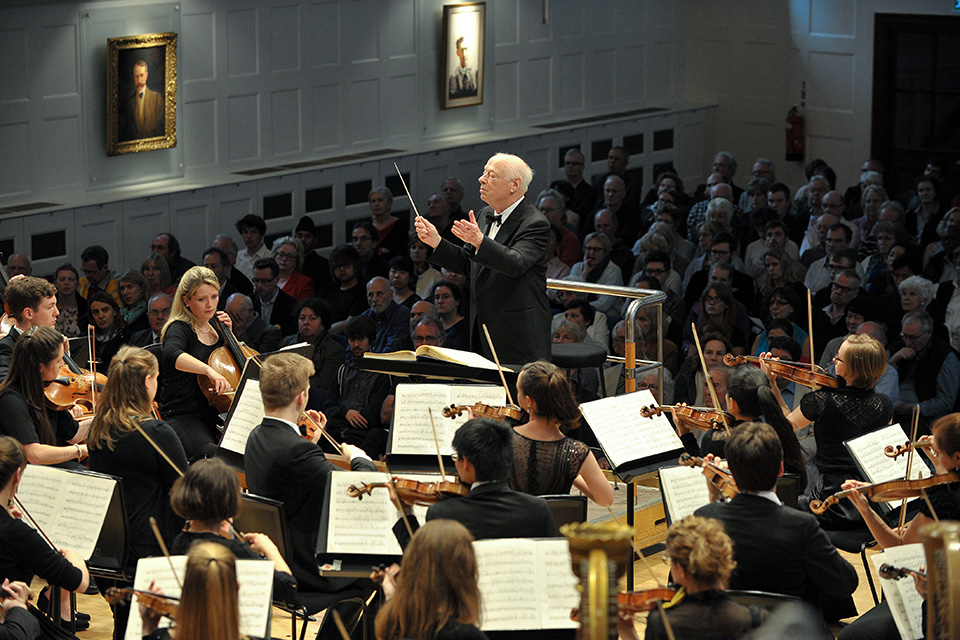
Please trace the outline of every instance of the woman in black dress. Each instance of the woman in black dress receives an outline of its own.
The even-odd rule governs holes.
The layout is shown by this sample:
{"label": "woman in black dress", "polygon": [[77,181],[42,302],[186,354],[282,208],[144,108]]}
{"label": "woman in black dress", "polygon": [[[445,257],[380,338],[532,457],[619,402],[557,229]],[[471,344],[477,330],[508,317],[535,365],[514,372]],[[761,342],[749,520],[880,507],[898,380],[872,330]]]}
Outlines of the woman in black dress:
{"label": "woman in black dress", "polygon": [[[153,401],[157,390],[158,366],[156,358],[145,349],[124,345],[113,360],[108,373],[108,380],[98,398],[98,410],[88,435],[91,470],[120,478],[130,534],[129,563],[134,566],[139,558],[163,554],[148,521],[154,517],[165,542],[170,545],[184,523],[169,506],[169,492],[180,471],[187,469],[187,460],[182,446],[173,428],[152,416]],[[128,605],[113,605],[116,626],[125,630]],[[148,437],[162,449],[173,465],[148,441]]]}
{"label": "woman in black dress", "polygon": [[[761,367],[770,379],[772,389],[784,414],[796,430],[814,422],[814,433],[817,449],[814,460],[820,476],[816,485],[810,490],[809,499],[823,500],[839,490],[842,483],[849,478],[860,478],[860,473],[843,443],[847,440],[872,432],[890,423],[893,413],[893,405],[889,397],[874,390],[877,381],[887,366],[886,350],[878,341],[867,335],[852,335],[844,341],[834,359],[837,375],[847,383],[838,389],[821,388],[803,396],[799,407],[791,412],[783,400],[769,365],[761,360]],[[823,528],[836,529],[861,528],[864,520],[846,502],[832,507],[819,516]],[[804,496],[801,500],[801,508],[805,510],[808,500]],[[770,354],[766,353],[760,356],[765,359]]]}
{"label": "woman in black dress", "polygon": [[405,638],[416,638],[422,640],[486,640],[487,636],[476,627],[480,617],[480,593],[477,585],[478,571],[476,557],[472,548],[473,537],[463,525],[456,521],[440,519],[428,522],[415,533],[404,553],[402,570],[398,575],[396,565],[386,570],[383,585],[384,594],[387,600],[376,617],[376,637],[380,640],[399,640]]}
{"label": "woman in black dress", "polygon": [[565,435],[564,431],[579,425],[580,415],[569,380],[554,364],[544,361],[535,361],[524,366],[518,378],[518,404],[530,414],[529,422],[514,428],[514,463],[510,478],[510,488],[534,495],[565,494],[574,486],[596,503],[607,507],[613,503],[613,489],[604,476],[594,456],[586,444]]}
{"label": "woman in black dress", "polygon": [[446,334],[444,347],[462,350],[469,350],[469,344],[470,338],[467,318],[460,312],[459,307],[462,296],[462,289],[452,281],[442,280],[434,287],[433,300],[437,313],[442,322]]}
{"label": "woman in black dress", "polygon": [[219,394],[228,391],[230,386],[227,380],[206,363],[213,351],[224,344],[224,339],[212,322],[215,317],[228,328],[232,330],[232,321],[227,313],[216,311],[219,300],[219,283],[212,270],[198,266],[188,270],[181,279],[175,294],[170,316],[161,333],[162,355],[164,359],[160,413],[178,435],[189,460],[202,455],[205,446],[216,442],[219,419],[217,410],[210,406],[202,391],[197,379],[199,375],[207,376],[213,389]]}
{"label": "woman in black dress", "polygon": [[82,414],[82,409],[76,406],[57,412],[48,406],[44,391],[45,384],[57,384],[63,362],[64,339],[60,333],[50,327],[40,326],[27,330],[18,340],[13,352],[9,374],[0,386],[0,433],[14,437],[23,445],[29,462],[33,464],[52,465],[68,468],[83,468],[78,462],[87,456],[87,445],[82,443],[86,436],[89,420],[79,423],[73,418]]}
{"label": "woman in black dress", "polygon": [[[67,549],[55,550],[32,528],[22,521],[20,512],[13,504],[27,461],[27,456],[23,446],[13,438],[0,435],[0,503],[6,507],[0,510],[0,558],[0,583],[5,579],[30,584],[36,574],[50,584],[73,592],[84,593],[89,583],[89,575],[83,559],[77,552]],[[63,597],[61,601],[61,617],[68,618],[70,614],[69,597]],[[88,622],[77,619],[77,629],[87,628]],[[69,625],[68,619],[60,624]]]}

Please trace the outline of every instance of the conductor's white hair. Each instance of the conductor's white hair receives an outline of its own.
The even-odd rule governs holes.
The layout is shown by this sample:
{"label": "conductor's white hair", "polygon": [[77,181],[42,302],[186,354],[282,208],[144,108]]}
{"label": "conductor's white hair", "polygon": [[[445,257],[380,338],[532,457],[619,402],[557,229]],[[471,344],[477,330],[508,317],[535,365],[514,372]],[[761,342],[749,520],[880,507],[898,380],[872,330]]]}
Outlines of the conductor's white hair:
{"label": "conductor's white hair", "polygon": [[490,162],[500,167],[504,177],[508,180],[519,178],[521,182],[520,187],[520,192],[526,192],[533,179],[534,171],[527,165],[523,159],[515,155],[503,153],[498,153],[490,158]]}

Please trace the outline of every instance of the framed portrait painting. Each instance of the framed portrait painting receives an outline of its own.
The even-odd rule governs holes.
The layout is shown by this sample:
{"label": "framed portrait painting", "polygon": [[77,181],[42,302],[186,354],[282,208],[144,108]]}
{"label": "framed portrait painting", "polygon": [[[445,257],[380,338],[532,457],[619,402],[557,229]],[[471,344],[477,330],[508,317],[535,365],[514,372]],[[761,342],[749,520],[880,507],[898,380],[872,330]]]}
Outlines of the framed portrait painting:
{"label": "framed portrait painting", "polygon": [[177,65],[177,33],[157,33],[107,39],[107,152],[110,156],[176,147]]}
{"label": "framed portrait painting", "polygon": [[443,6],[442,71],[442,108],[447,109],[482,104],[483,100],[485,24],[485,2],[472,2],[460,4]]}

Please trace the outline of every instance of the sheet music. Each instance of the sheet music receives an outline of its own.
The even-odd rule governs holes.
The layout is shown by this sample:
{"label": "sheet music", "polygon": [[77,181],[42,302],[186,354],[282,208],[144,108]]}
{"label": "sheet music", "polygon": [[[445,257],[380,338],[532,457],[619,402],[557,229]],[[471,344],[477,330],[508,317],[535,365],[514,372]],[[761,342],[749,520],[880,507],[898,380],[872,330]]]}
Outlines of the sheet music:
{"label": "sheet music", "polygon": [[[922,612],[924,601],[917,590],[913,579],[908,577],[895,580],[879,579],[880,585],[887,600],[898,630],[903,640],[917,640],[923,637]],[[891,547],[870,557],[876,570],[884,563],[903,568],[918,569],[927,562],[922,543]]]}
{"label": "sheet music", "polygon": [[[898,423],[844,442],[870,483],[875,483],[903,479],[907,471],[907,455],[902,455],[895,459],[889,457],[884,454],[884,448],[889,445],[898,446],[904,444],[907,439]],[[928,468],[918,452],[914,452],[914,457],[911,473],[911,479],[925,478],[931,475]],[[915,497],[907,501],[919,499]]]}
{"label": "sheet music", "polygon": [[[358,499],[347,496],[347,489],[352,485],[358,486],[362,483],[384,483],[387,479],[386,473],[378,472],[333,471],[329,478],[331,494],[329,508],[329,522],[327,532],[326,553],[386,555],[403,555],[392,529],[398,518],[396,507],[390,499],[387,488],[378,488]],[[403,477],[429,482],[436,482],[440,475],[413,474],[404,474]],[[425,522],[427,507],[417,506],[413,510],[419,522]]]}
{"label": "sheet music", "polygon": [[673,451],[682,451],[683,445],[667,418],[662,415],[647,419],[640,417],[640,408],[657,404],[650,390],[644,390],[633,393],[602,399],[580,405],[580,409],[615,469],[625,463]]}
{"label": "sheet music", "polygon": [[[272,593],[274,566],[271,560],[238,559],[236,564],[239,587],[238,600],[240,619],[240,633],[248,636],[259,637],[270,637],[269,619],[272,603]],[[166,595],[179,598],[181,594],[179,585],[176,578],[171,571],[170,564],[175,568],[177,576],[183,579],[187,560],[187,556],[172,556],[169,563],[165,557],[143,558],[138,561],[133,589],[148,590],[151,582],[156,581],[156,587]],[[130,607],[125,640],[142,640],[142,622],[138,607],[134,601]],[[171,621],[166,617],[160,619],[160,627],[168,627]]]}
{"label": "sheet music", "polygon": [[499,539],[473,542],[478,564],[478,585],[481,595],[481,609],[482,631],[536,629],[576,628],[577,624],[570,620],[569,614],[572,608],[579,605],[580,598],[575,588],[577,581],[572,571],[567,540]]}
{"label": "sheet music", "polygon": [[454,419],[442,417],[442,409],[451,404],[467,404],[471,406],[478,402],[501,407],[507,401],[503,387],[490,385],[398,384],[397,388],[393,416],[391,454],[412,454],[435,455],[437,450],[428,409],[432,410],[441,452],[446,455],[453,453],[451,444],[455,431],[470,418],[465,413]]}
{"label": "sheet music", "polygon": [[659,468],[660,484],[663,492],[666,512],[671,523],[676,522],[692,514],[701,507],[709,503],[709,488],[700,468],[680,466]]}
{"label": "sheet music", "polygon": [[265,414],[258,380],[247,376],[241,385],[225,426],[225,430],[219,446],[224,449],[232,451],[243,455],[250,432],[263,421]]}
{"label": "sheet music", "polygon": [[[76,551],[87,561],[92,556],[116,486],[116,479],[99,474],[74,472],[49,466],[29,464],[25,470],[18,491],[18,497],[25,508],[37,521],[38,526],[46,533],[58,548],[66,548]],[[32,526],[29,518],[23,520]]]}

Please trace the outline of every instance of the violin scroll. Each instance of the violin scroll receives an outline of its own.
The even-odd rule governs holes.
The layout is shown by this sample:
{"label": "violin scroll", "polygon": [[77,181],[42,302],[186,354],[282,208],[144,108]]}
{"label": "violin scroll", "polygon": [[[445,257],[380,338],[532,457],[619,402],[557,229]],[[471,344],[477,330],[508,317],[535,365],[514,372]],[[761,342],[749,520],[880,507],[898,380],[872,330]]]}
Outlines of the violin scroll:
{"label": "violin scroll", "polygon": [[895,446],[893,445],[889,445],[884,448],[884,454],[888,457],[895,459],[900,456],[910,452],[911,450],[922,449],[932,449],[935,443],[928,441],[919,441],[917,442],[908,442],[902,445]]}

